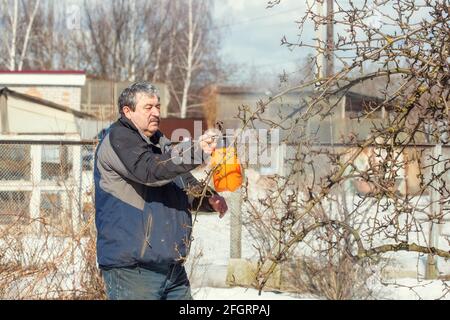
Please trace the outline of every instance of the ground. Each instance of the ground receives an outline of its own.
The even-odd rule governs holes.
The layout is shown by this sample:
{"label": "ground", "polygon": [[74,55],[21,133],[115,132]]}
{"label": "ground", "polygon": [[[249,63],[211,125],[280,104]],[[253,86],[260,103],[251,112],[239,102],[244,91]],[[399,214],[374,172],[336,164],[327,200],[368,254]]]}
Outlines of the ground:
{"label": "ground", "polygon": [[[418,299],[431,300],[439,299],[450,300],[450,281],[443,282],[439,280],[427,281],[421,281],[411,278],[405,278],[392,281],[387,285],[377,284],[374,297],[371,299],[406,300],[414,300]],[[263,292],[260,296],[257,290],[249,288],[234,287],[228,288],[200,287],[202,288],[193,288],[193,297],[197,300],[306,300],[324,299],[323,298],[305,294],[301,295],[283,292]]]}

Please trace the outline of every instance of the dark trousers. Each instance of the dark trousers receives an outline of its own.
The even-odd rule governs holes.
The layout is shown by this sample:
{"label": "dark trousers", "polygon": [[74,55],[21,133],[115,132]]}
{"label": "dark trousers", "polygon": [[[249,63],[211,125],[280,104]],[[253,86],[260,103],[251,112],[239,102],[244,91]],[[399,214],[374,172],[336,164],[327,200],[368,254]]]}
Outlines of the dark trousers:
{"label": "dark trousers", "polygon": [[167,268],[152,269],[139,267],[102,269],[102,274],[106,287],[107,296],[109,300],[192,300],[190,285],[184,266],[178,265],[172,265]]}

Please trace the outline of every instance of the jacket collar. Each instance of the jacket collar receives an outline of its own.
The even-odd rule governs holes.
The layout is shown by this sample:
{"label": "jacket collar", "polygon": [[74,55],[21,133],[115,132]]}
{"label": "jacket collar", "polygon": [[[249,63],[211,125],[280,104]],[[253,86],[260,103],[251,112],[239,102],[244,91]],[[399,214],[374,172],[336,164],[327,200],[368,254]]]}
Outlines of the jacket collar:
{"label": "jacket collar", "polygon": [[140,134],[140,135],[148,144],[152,144],[159,147],[161,141],[159,140],[164,137],[163,133],[159,130],[154,134],[150,137],[145,136],[142,131],[137,128],[132,122],[132,121],[127,118],[123,115],[122,114],[118,121],[124,126]]}

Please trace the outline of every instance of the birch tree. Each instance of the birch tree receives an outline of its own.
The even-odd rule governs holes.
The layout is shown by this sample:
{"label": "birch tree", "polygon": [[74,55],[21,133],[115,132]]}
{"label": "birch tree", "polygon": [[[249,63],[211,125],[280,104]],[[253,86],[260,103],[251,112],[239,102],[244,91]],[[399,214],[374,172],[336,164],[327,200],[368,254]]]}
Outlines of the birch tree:
{"label": "birch tree", "polygon": [[36,1],[31,13],[28,18],[28,22],[26,30],[20,57],[18,64],[18,70],[22,70],[23,64],[28,47],[29,40],[34,21],[38,8],[39,8],[40,0],[36,0]]}
{"label": "birch tree", "polygon": [[202,30],[200,24],[201,19],[203,18],[205,1],[197,2],[197,10],[193,11],[193,5],[192,0],[187,0],[187,27],[185,36],[187,44],[185,48],[179,47],[181,55],[179,66],[184,72],[183,87],[180,111],[181,118],[185,118],[187,113],[188,95],[191,84],[193,72],[198,68],[201,60],[201,52],[199,52],[201,41],[202,43]]}
{"label": "birch tree", "polygon": [[190,107],[195,107],[197,100],[195,96],[195,89],[193,89],[193,84],[198,82],[202,74],[206,72],[212,76],[213,81],[217,80],[220,73],[213,68],[221,63],[217,53],[216,42],[220,40],[220,35],[217,30],[214,30],[211,14],[213,4],[207,0],[198,1],[187,0],[181,3],[185,10],[186,14],[182,17],[184,21],[180,30],[179,40],[175,44],[176,63],[175,67],[177,76],[171,81],[179,83],[175,86],[181,89],[176,93],[178,98],[180,114],[182,118],[186,117]]}
{"label": "birch tree", "polygon": [[[76,33],[81,31],[76,28],[72,29],[67,26],[67,18],[68,8],[66,2],[62,2],[50,0],[45,0],[41,2],[41,7],[35,18],[33,34],[34,41],[30,42],[28,58],[27,68],[44,70],[73,69],[78,69],[77,60],[77,51],[73,44],[73,40]],[[79,14],[79,12],[74,13]]]}
{"label": "birch tree", "polygon": [[36,0],[33,2],[20,2],[17,0],[3,0],[4,12],[3,10],[2,22],[6,27],[6,31],[3,36],[5,38],[3,42],[4,46],[6,46],[6,50],[8,58],[6,65],[7,68],[12,71],[17,70],[22,70],[25,61],[27,57],[27,53],[34,26],[34,21],[40,5],[40,0]]}
{"label": "birch tree", "polygon": [[221,62],[218,56],[219,31],[213,28],[212,14],[213,4],[208,0],[197,1],[189,0],[178,1],[160,0],[149,2],[140,0],[132,1],[121,0],[109,3],[85,0],[84,5],[87,32],[80,33],[75,42],[77,49],[89,72],[103,78],[134,81],[136,79],[144,79],[166,83],[171,93],[171,100],[169,108],[174,113],[182,117],[186,117],[191,106],[199,107],[200,97],[195,93],[210,80],[214,81],[221,72]]}
{"label": "birch tree", "polygon": [[142,0],[119,0],[111,2],[88,0],[79,3],[81,16],[79,28],[72,30],[65,26],[66,3],[49,0],[20,1],[16,0],[1,0],[5,9],[0,15],[0,22],[6,29],[0,49],[0,62],[3,67],[12,70],[27,68],[32,69],[81,69],[98,78],[125,81],[148,80],[167,84],[170,92],[169,110],[174,114],[184,117],[195,107],[200,109],[200,100],[199,89],[209,83],[214,82],[225,73],[218,55],[220,42],[219,29],[215,29],[212,16],[213,3],[209,0],[194,1],[190,0],[175,1],[169,0],[146,1]]}
{"label": "birch tree", "polygon": [[11,43],[9,49],[9,70],[13,71],[14,69],[15,71],[16,61],[16,42],[17,38],[18,16],[18,0],[13,0],[13,12],[11,16],[10,17],[11,35]]}

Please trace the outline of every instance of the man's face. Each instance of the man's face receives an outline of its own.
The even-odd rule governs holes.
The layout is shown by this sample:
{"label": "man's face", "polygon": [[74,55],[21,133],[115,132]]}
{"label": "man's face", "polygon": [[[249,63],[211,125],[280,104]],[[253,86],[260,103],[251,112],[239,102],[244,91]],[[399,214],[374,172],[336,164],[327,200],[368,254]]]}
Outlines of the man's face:
{"label": "man's face", "polygon": [[137,102],[136,107],[134,112],[127,106],[123,107],[123,111],[126,117],[133,122],[134,125],[140,130],[148,137],[152,136],[159,128],[160,116],[160,104],[157,96],[150,96],[147,94],[142,93],[138,93],[136,97]]}

